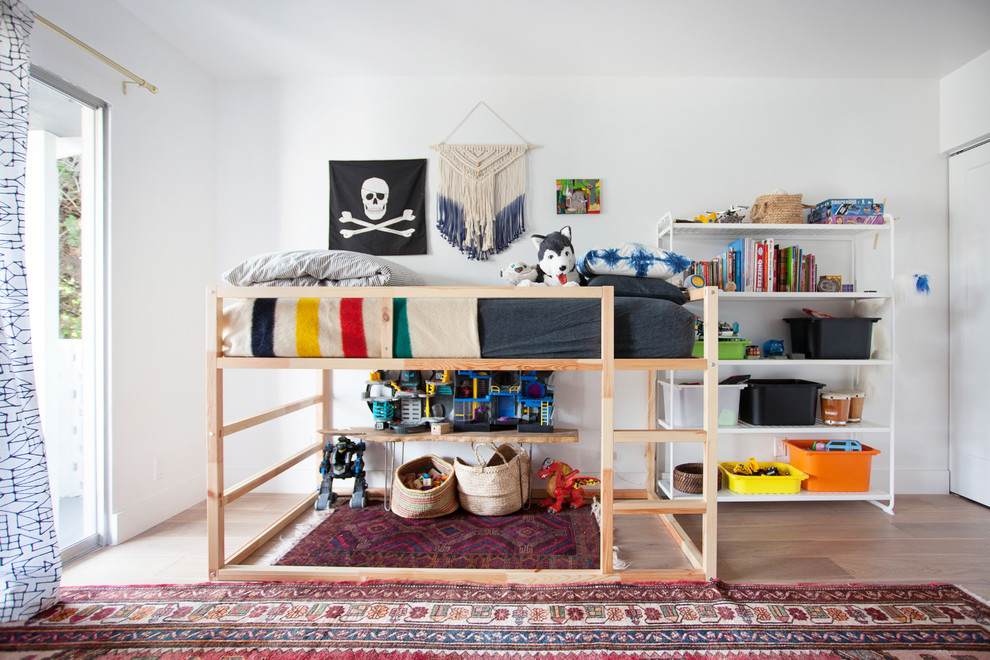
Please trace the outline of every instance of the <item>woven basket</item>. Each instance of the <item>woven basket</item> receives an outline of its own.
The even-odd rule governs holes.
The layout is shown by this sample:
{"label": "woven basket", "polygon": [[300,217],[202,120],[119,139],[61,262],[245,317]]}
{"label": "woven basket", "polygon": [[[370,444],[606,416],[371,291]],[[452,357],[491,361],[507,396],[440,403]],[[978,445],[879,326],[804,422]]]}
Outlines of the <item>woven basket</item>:
{"label": "woven basket", "polygon": [[[685,463],[675,467],[673,474],[673,486],[676,490],[687,493],[696,494],[701,494],[703,491],[703,463]],[[722,488],[721,471],[716,468],[717,482],[717,490]]]}
{"label": "woven basket", "polygon": [[504,443],[496,448],[492,443],[482,443],[494,452],[492,457],[485,463],[478,452],[478,446],[473,446],[479,465],[471,466],[456,458],[454,464],[460,503],[465,510],[475,515],[494,516],[507,515],[519,510],[529,500],[531,464],[529,456],[523,448]]}
{"label": "woven basket", "polygon": [[779,190],[771,194],[759,196],[750,209],[749,214],[753,223],[781,224],[801,224],[805,222],[801,194],[789,195]]}
{"label": "woven basket", "polygon": [[[434,455],[427,455],[402,464],[395,472],[392,488],[391,512],[404,518],[417,519],[425,519],[439,517],[456,511],[459,507],[457,495],[456,480],[452,465]],[[428,472],[430,468],[451,476],[439,486],[425,491],[410,489],[403,484],[401,476],[407,474],[420,474]]]}

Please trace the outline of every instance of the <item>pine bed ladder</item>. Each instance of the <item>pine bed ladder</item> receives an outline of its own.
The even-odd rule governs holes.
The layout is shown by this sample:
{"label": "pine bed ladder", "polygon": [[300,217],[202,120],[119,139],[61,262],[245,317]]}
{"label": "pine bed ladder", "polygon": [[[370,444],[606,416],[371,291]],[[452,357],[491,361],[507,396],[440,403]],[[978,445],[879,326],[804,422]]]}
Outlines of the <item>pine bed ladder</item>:
{"label": "pine bed ladder", "polygon": [[[704,353],[702,357],[660,360],[615,359],[615,371],[647,371],[648,381],[647,429],[614,429],[611,434],[603,434],[602,529],[602,572],[618,574],[622,581],[671,580],[708,580],[716,577],[717,503],[718,373],[717,290],[714,286],[690,291],[690,300],[702,300],[704,333]],[[649,569],[642,568],[614,569],[612,548],[614,533],[614,515],[657,515],[693,568]],[[703,427],[696,429],[661,429],[658,422],[657,375],[658,371],[684,371],[701,372],[703,385]],[[658,492],[656,470],[658,445],[669,442],[694,442],[703,444],[703,491],[700,498],[663,499]],[[615,497],[612,480],[615,451],[631,443],[645,443],[647,470],[643,493],[631,492],[633,499],[625,499],[629,491],[621,493],[621,499]],[[701,548],[696,545],[673,516],[682,514],[701,515]]]}

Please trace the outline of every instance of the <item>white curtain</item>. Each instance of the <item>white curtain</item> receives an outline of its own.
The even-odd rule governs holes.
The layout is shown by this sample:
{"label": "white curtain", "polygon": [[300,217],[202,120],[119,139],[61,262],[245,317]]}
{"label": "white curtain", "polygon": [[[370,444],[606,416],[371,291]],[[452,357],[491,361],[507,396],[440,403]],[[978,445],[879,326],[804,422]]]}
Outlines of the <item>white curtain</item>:
{"label": "white curtain", "polygon": [[35,385],[24,261],[24,200],[26,151],[28,131],[29,36],[34,22],[32,13],[18,0],[0,0],[0,183],[0,580],[4,581],[0,597],[0,621],[15,621],[27,618],[57,602],[61,567]]}

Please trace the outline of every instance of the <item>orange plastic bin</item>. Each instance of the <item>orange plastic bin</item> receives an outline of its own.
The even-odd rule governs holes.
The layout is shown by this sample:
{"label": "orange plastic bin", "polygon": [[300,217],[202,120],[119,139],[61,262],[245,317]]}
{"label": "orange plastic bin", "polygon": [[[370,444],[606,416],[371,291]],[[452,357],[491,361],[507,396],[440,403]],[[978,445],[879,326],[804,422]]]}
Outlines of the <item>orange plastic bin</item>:
{"label": "orange plastic bin", "polygon": [[810,476],[802,484],[802,489],[819,492],[865,492],[870,490],[871,464],[873,456],[882,452],[862,444],[862,451],[816,451],[811,448],[815,440],[784,440],[788,447],[789,463]]}

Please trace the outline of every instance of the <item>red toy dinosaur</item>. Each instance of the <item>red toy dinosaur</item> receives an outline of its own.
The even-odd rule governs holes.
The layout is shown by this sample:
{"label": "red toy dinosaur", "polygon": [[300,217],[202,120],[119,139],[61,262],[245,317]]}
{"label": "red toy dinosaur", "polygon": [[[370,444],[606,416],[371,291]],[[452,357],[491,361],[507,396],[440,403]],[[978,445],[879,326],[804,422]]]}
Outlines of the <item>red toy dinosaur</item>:
{"label": "red toy dinosaur", "polygon": [[576,508],[583,506],[587,495],[582,486],[590,486],[599,484],[600,480],[596,478],[578,476],[580,471],[573,469],[567,464],[547,458],[537,476],[542,479],[547,479],[547,498],[539,502],[540,506],[546,507],[549,513],[560,513],[565,503],[569,503],[571,507]]}

